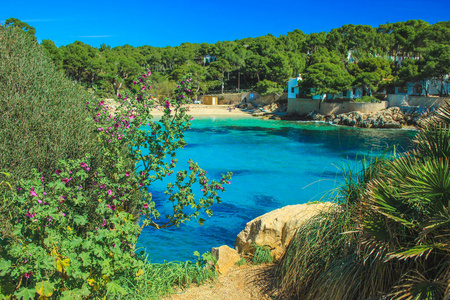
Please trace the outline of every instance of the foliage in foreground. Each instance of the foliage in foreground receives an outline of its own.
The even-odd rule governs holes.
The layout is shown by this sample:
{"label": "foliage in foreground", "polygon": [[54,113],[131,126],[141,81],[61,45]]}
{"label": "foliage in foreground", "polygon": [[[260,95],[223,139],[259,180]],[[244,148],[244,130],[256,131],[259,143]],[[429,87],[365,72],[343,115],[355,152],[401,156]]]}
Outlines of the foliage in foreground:
{"label": "foliage in foreground", "polygon": [[[220,201],[218,193],[225,190],[224,186],[229,183],[230,173],[218,181],[208,179],[204,170],[191,160],[187,162],[188,170],[178,171],[174,177],[174,182],[167,185],[166,194],[173,207],[173,212],[159,211],[148,190],[153,182],[171,175],[177,163],[176,152],[186,144],[183,139],[184,131],[190,126],[190,119],[182,105],[188,102],[191,79],[184,79],[176,89],[177,99],[166,99],[163,117],[157,121],[151,121],[150,108],[154,105],[150,95],[151,85],[149,79],[150,71],[146,70],[134,83],[135,88],[117,100],[121,104],[114,113],[106,107],[105,102],[90,99],[83,105],[90,117],[83,120],[101,158],[85,152],[76,145],[72,145],[76,157],[50,158],[48,167],[39,168],[33,165],[19,166],[24,179],[11,181],[13,189],[2,186],[1,191],[3,209],[2,217],[5,221],[2,227],[5,232],[0,241],[0,296],[21,299],[46,298],[80,299],[110,297],[124,297],[137,289],[143,289],[142,284],[158,266],[151,265],[135,254],[135,246],[140,233],[145,226],[160,228],[175,226],[195,218],[202,224],[204,215],[211,215],[210,205]],[[6,114],[11,113],[13,107],[29,94],[36,93],[36,99],[45,99],[52,90],[40,87],[40,82],[30,78],[30,86],[23,85],[18,96],[11,98]],[[187,266],[183,269],[185,274],[172,282],[189,283],[191,276],[209,276],[205,270],[200,271],[197,267]],[[59,102],[53,102],[55,109],[49,109],[49,120],[70,123],[70,118],[60,120],[58,113],[66,106]],[[2,29],[6,37],[17,35],[19,41],[22,37],[14,28]],[[35,128],[40,128],[48,119],[37,118],[33,120]],[[33,49],[34,40],[24,38],[24,49]],[[6,146],[13,145],[20,135],[14,135],[4,148],[8,152],[14,151]],[[3,57],[6,66],[17,49],[10,47],[11,55]],[[24,59],[34,59],[32,52],[17,59],[19,66]],[[201,190],[202,198],[196,199],[193,190]],[[19,131],[21,122],[26,123],[20,118],[27,116],[16,115]],[[15,69],[10,69],[5,76],[14,76]],[[160,267],[169,271],[177,268],[168,266]],[[73,84],[62,78],[62,85]],[[152,290],[155,285],[145,285]]]}
{"label": "foliage in foreground", "polygon": [[89,101],[90,97],[88,93],[56,71],[53,63],[45,54],[31,36],[16,28],[6,29],[0,26],[0,170],[8,170],[15,180],[29,176],[31,168],[36,168],[46,178],[50,178],[59,160],[82,158],[89,153],[95,165],[101,154],[98,148],[91,122],[86,120],[92,117],[85,109],[85,103]]}
{"label": "foliage in foreground", "polygon": [[450,149],[450,106],[447,102],[439,111],[437,117],[421,128],[414,141],[414,150],[381,164],[369,165],[369,173],[367,168],[363,168],[362,174],[371,174],[370,180],[360,180],[366,176],[359,177],[356,182],[352,179],[346,181],[341,193],[345,200],[336,211],[323,214],[299,228],[277,270],[281,285],[286,295],[301,299],[448,299],[450,295],[450,169],[449,161]]}

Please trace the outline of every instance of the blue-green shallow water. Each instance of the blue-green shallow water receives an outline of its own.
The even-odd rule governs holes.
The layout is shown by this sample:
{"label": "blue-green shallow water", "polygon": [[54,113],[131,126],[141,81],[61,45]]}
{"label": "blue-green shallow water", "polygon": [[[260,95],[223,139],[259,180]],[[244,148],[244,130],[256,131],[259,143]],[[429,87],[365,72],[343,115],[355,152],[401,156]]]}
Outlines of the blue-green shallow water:
{"label": "blue-green shallow water", "polygon": [[[221,195],[223,202],[213,206],[214,215],[201,226],[195,220],[182,225],[178,228],[157,230],[150,228],[145,228],[139,239],[138,246],[146,249],[152,262],[194,259],[193,252],[197,250],[202,253],[209,250],[213,247],[225,244],[233,247],[236,236],[245,226],[247,222],[265,213],[287,205],[298,204],[320,199],[326,192],[337,187],[343,179],[339,168],[347,165],[356,166],[362,155],[375,155],[383,153],[387,147],[397,145],[400,152],[407,149],[415,132],[407,130],[381,130],[338,127],[322,123],[311,123],[264,120],[253,118],[236,118],[230,119],[214,118],[212,119],[197,119],[193,121],[191,130],[186,134],[187,147],[179,152],[177,156],[180,168],[187,168],[187,161],[191,158],[207,171],[210,178],[221,179],[220,174],[230,171],[234,174],[231,183]],[[166,183],[159,183],[149,188],[158,207],[170,209],[163,193]]]}

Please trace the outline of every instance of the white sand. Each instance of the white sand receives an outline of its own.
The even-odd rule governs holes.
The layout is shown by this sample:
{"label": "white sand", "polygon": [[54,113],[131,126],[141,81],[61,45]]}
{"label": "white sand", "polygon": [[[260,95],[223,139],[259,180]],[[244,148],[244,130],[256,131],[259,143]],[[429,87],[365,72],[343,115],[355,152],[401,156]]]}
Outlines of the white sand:
{"label": "white sand", "polygon": [[[187,114],[193,116],[193,117],[198,116],[212,116],[233,117],[250,117],[251,114],[243,111],[238,108],[234,108],[234,106],[226,105],[208,105],[190,104],[188,106],[188,110]],[[163,109],[162,108],[158,109],[152,109],[152,115],[156,117],[163,115]],[[231,108],[231,110],[228,109]]]}

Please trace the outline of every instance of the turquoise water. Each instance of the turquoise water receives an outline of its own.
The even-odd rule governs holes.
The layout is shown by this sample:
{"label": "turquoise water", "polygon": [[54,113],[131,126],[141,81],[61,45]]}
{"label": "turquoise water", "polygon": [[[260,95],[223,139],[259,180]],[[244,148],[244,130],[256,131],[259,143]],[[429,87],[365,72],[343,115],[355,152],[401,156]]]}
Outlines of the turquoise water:
{"label": "turquoise water", "polygon": [[[194,119],[191,130],[186,134],[187,147],[179,152],[177,157],[182,168],[188,168],[186,162],[191,158],[207,171],[210,178],[220,179],[220,173],[233,172],[233,179],[226,192],[221,194],[223,202],[213,206],[214,215],[201,226],[194,220],[177,228],[157,230],[150,228],[145,228],[139,239],[138,247],[146,248],[152,262],[194,259],[193,252],[197,250],[202,253],[214,247],[226,244],[233,248],[235,237],[245,226],[247,222],[265,213],[287,205],[298,204],[321,199],[328,191],[337,187],[342,180],[340,168],[346,166],[357,168],[357,162],[364,155],[372,156],[383,153],[387,147],[397,145],[399,151],[407,150],[415,131],[399,130],[375,130],[333,126],[328,124],[264,120],[253,118],[232,118]],[[149,188],[160,208],[166,208],[164,190],[166,182],[156,184]]]}

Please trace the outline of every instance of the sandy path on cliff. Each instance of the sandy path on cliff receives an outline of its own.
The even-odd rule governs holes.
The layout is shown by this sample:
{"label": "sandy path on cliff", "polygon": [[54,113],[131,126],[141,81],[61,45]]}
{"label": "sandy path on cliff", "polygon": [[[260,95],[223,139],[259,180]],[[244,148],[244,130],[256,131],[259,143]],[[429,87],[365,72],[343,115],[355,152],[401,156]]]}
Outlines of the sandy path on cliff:
{"label": "sandy path on cliff", "polygon": [[163,299],[166,300],[252,300],[257,299],[265,300],[274,299],[276,295],[273,285],[273,265],[246,265],[239,267],[234,267],[226,273],[221,275],[214,280],[206,282],[200,286],[192,285],[185,290],[179,290],[174,294]]}

